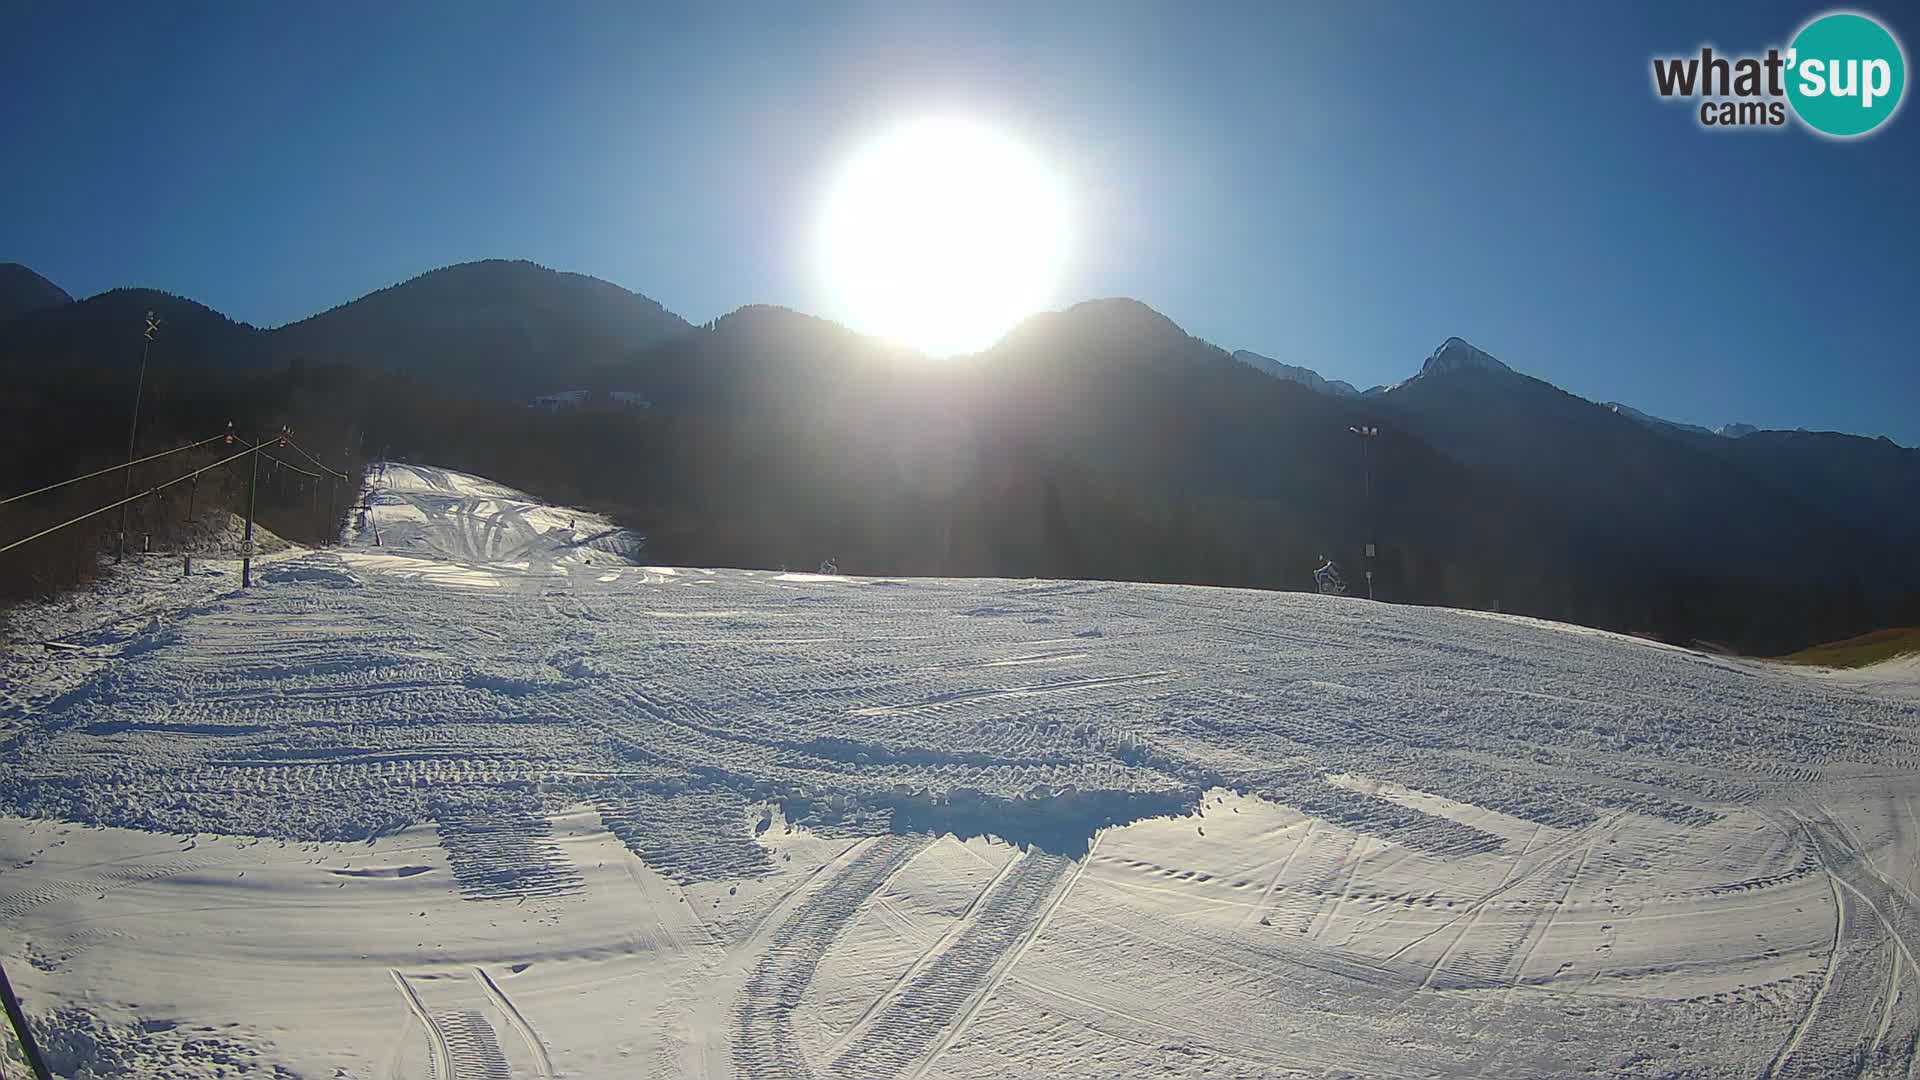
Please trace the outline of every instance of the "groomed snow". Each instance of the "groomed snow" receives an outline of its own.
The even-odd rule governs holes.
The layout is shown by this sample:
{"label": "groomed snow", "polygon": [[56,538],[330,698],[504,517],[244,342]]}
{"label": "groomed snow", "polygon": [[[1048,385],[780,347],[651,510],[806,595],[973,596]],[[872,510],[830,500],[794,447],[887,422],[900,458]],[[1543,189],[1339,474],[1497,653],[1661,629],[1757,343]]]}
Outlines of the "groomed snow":
{"label": "groomed snow", "polygon": [[1091,582],[892,579],[640,566],[644,545],[602,520],[447,470],[395,465],[378,472],[346,550],[275,555],[243,593],[225,563],[186,583],[140,568],[80,602],[26,613],[25,639],[0,653],[0,829],[0,956],[64,1066],[137,1076],[473,1077],[1050,1077],[1907,1075],[1920,1029],[1916,878],[1920,667],[1843,679],[1699,655],[1554,623],[1305,595]]}

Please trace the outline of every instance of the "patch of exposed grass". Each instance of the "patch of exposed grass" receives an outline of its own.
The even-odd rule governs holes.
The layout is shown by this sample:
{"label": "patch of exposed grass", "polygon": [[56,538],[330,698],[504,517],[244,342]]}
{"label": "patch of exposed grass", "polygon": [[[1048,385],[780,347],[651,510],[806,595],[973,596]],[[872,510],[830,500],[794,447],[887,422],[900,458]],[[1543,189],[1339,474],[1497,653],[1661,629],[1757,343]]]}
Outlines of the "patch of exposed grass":
{"label": "patch of exposed grass", "polygon": [[1910,653],[1920,652],[1920,628],[1892,628],[1875,631],[1838,641],[1815,646],[1778,658],[1784,662],[1817,666],[1848,668],[1862,667]]}

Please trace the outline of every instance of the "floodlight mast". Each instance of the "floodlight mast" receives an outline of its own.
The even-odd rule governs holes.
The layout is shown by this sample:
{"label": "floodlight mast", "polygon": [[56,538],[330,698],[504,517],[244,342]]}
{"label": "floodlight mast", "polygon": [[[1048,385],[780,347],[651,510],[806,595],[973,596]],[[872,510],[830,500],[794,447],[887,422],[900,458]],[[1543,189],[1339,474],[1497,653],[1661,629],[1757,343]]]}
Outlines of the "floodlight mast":
{"label": "floodlight mast", "polygon": [[[136,386],[136,393],[129,425],[127,464],[123,488],[123,498],[131,495],[132,477],[139,415],[144,391],[144,378],[151,346],[162,320],[157,317],[154,311],[150,310],[145,313],[145,327],[143,335],[143,345]],[[128,507],[122,507],[116,541],[116,563],[125,559]]]}

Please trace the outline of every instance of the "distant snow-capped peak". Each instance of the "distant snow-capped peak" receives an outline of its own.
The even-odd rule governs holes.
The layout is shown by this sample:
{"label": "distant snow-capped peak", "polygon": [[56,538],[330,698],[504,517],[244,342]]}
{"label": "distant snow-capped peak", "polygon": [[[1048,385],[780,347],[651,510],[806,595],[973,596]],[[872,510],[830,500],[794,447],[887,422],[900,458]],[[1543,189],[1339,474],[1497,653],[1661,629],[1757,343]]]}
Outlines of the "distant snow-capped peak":
{"label": "distant snow-capped peak", "polygon": [[1424,362],[1420,374],[1424,375],[1445,371],[1469,369],[1479,369],[1510,373],[1512,369],[1494,357],[1459,337],[1455,336],[1446,339]]}
{"label": "distant snow-capped peak", "polygon": [[1266,356],[1246,350],[1239,350],[1232,353],[1233,358],[1274,377],[1292,381],[1329,395],[1347,397],[1358,396],[1359,390],[1346,381],[1326,379],[1313,370],[1305,367],[1286,364]]}

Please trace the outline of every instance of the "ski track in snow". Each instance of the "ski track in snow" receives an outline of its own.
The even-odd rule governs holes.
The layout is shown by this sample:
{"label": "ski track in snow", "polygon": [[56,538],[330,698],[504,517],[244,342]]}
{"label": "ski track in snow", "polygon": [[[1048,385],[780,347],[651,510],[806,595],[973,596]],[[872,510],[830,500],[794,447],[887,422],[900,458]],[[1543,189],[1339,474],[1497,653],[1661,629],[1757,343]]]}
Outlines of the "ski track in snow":
{"label": "ski track in snow", "polygon": [[[172,586],[143,566],[142,589],[21,624],[69,649],[16,645],[0,654],[0,809],[10,814],[172,833],[356,842],[431,821],[450,874],[422,864],[330,872],[345,881],[439,880],[465,904],[526,906],[554,920],[588,900],[589,878],[551,823],[582,805],[646,868],[679,888],[690,922],[655,945],[702,958],[670,984],[730,995],[724,1032],[683,1032],[657,1059],[747,1077],[976,1077],[1019,1073],[1277,1075],[1291,1070],[1529,1075],[1588,1066],[1618,1074],[1908,1075],[1920,1026],[1912,794],[1920,783],[1920,699],[1894,682],[1816,677],[1534,620],[1303,595],[1117,583],[863,578],[645,566],[643,542],[593,515],[542,505],[498,484],[427,466],[388,465],[369,484],[370,513],[341,549],[262,559],[255,590],[207,576]],[[390,970],[432,1053],[395,1052],[393,1069],[487,1078],[568,1075],[534,1005],[473,966]],[[90,898],[215,871],[191,853],[0,883],[0,925],[39,925]],[[991,835],[1026,847],[998,862],[947,864],[933,834]],[[806,867],[762,833],[772,821],[858,849]],[[1634,930],[1655,913],[1712,939],[1702,960]],[[760,879],[774,890],[734,913],[718,889]],[[921,895],[962,864],[969,883],[952,897]],[[838,965],[869,950],[886,964]]]}

